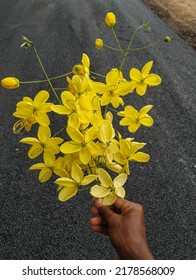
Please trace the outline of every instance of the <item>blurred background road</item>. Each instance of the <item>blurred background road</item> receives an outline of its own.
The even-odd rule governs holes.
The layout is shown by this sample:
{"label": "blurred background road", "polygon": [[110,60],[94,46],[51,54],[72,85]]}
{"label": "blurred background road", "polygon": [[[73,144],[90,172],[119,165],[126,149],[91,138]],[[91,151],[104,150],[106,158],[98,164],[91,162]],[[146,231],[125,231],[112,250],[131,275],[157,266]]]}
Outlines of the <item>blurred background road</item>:
{"label": "blurred background road", "polygon": [[[196,259],[196,184],[195,175],[196,169],[195,128],[196,112],[195,107],[196,101],[195,88],[196,60],[195,51],[139,0],[93,1],[89,0],[53,0],[25,1],[1,0],[0,7],[1,12],[0,23],[0,78],[15,76],[22,80],[43,79],[43,75],[32,50],[24,50],[20,48],[22,35],[26,36],[34,42],[49,76],[55,76],[70,71],[73,65],[80,62],[82,53],[87,53],[91,60],[91,70],[104,73],[117,66],[120,60],[116,53],[103,49],[99,51],[94,48],[94,40],[98,37],[111,44],[116,44],[109,29],[106,29],[104,23],[105,14],[109,11],[113,11],[117,17],[116,31],[119,35],[123,46],[126,46],[135,29],[145,21],[150,21],[151,32],[141,32],[134,42],[135,46],[143,46],[170,35],[172,39],[170,44],[164,44],[152,49],[130,54],[124,66],[124,74],[127,79],[130,67],[141,68],[149,59],[154,61],[153,72],[159,74],[164,81],[160,87],[152,88],[141,98],[135,94],[130,96],[130,103],[138,109],[146,104],[154,105],[151,114],[155,121],[152,128],[141,128],[135,138],[138,141],[147,142],[145,149],[152,157],[148,164],[135,163],[131,165],[132,174],[126,185],[126,198],[142,204],[145,209],[147,234],[150,246],[156,258],[161,259]],[[65,203],[58,202],[56,188],[52,181],[45,184],[39,183],[37,173],[27,170],[33,164],[27,156],[28,147],[17,142],[26,135],[24,131],[18,135],[13,135],[12,128],[16,120],[12,115],[15,110],[15,105],[25,95],[32,97],[41,89],[41,85],[25,86],[13,91],[0,89],[0,193],[0,259],[113,259],[115,254],[107,237],[96,234],[91,231],[88,222],[90,215],[91,199],[89,193],[82,193]],[[64,86],[64,80],[54,83],[54,86]],[[125,128],[126,137],[130,135]],[[48,89],[46,84],[43,88]]]}
{"label": "blurred background road", "polygon": [[194,0],[143,0],[144,3],[149,7],[165,22],[171,27],[184,39],[193,47],[196,48],[196,1]]}

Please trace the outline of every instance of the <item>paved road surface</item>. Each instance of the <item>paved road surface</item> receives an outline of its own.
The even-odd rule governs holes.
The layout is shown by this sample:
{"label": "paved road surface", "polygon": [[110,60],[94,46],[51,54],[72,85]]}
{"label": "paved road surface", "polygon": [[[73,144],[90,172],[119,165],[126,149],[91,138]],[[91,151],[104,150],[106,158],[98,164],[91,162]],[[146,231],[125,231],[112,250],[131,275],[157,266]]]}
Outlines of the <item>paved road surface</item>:
{"label": "paved road surface", "polygon": [[[116,13],[118,21],[116,28],[121,34],[122,43],[126,45],[129,34],[133,33],[134,29],[146,20],[150,21],[153,33],[143,33],[135,41],[141,46],[162,37],[172,36],[172,42],[147,51],[132,54],[126,62],[125,69],[127,74],[130,67],[140,67],[149,60],[154,59],[154,70],[162,76],[163,80],[161,87],[153,89],[142,98],[132,95],[131,103],[139,108],[144,104],[154,104],[152,115],[156,124],[150,129],[141,129],[135,140],[147,142],[146,151],[151,154],[151,161],[147,164],[132,164],[133,173],[127,184],[127,198],[145,205],[147,232],[150,245],[156,258],[161,259],[195,259],[196,245],[196,188],[195,173],[196,169],[195,150],[195,125],[196,113],[195,106],[196,102],[195,93],[196,56],[194,51],[138,0],[94,1],[43,0],[37,1],[24,1],[1,0],[0,8],[1,12],[0,23],[0,77],[11,75],[16,76],[24,80],[37,79],[43,76],[32,51],[20,49],[21,35],[25,35],[35,42],[45,66],[48,72],[49,76],[58,75],[70,70],[73,65],[79,62],[84,51],[92,58],[92,70],[105,73],[119,61],[116,55],[105,50],[99,52],[94,49],[94,39],[99,36],[108,41],[112,38],[109,31],[105,27],[103,21],[106,12],[111,10]],[[1,145],[0,176],[0,259],[113,259],[115,254],[107,238],[91,232],[88,222],[90,205],[90,197],[88,193],[76,197],[66,203],[60,203],[57,199],[56,189],[53,184],[49,183],[41,185],[38,181],[36,172],[31,172],[27,169],[32,163],[27,157],[28,147],[17,142],[25,135],[13,136],[12,127],[15,120],[12,115],[15,109],[15,104],[26,94],[32,96],[40,89],[37,85],[30,88],[26,86],[11,92],[2,89],[0,96],[0,141]]]}

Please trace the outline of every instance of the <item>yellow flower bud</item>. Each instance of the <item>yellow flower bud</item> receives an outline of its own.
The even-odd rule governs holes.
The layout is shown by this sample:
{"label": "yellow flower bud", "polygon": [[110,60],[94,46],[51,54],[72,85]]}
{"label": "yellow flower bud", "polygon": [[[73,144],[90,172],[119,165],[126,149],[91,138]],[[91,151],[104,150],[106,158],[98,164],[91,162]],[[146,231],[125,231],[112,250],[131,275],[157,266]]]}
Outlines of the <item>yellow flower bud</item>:
{"label": "yellow flower bud", "polygon": [[17,78],[13,77],[8,77],[6,78],[5,78],[2,80],[1,81],[2,88],[3,87],[7,89],[14,89],[19,87],[20,85],[19,80]]}
{"label": "yellow flower bud", "polygon": [[97,40],[96,38],[95,45],[97,49],[101,49],[103,46],[103,40],[98,38]]}
{"label": "yellow flower bud", "polygon": [[85,73],[83,65],[79,64],[76,64],[72,69],[73,74],[78,75],[84,75]]}
{"label": "yellow flower bud", "polygon": [[112,12],[108,12],[105,17],[105,23],[108,28],[112,28],[116,23],[116,17],[114,13]]}

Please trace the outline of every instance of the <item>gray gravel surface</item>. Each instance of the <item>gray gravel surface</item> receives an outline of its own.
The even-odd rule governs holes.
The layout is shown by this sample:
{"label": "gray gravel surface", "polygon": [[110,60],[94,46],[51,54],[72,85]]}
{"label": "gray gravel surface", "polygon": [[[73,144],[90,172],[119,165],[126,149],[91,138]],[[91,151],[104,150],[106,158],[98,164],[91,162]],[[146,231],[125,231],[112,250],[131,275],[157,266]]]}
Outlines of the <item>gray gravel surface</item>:
{"label": "gray gravel surface", "polygon": [[[111,32],[105,28],[103,20],[106,13],[112,10],[117,16],[116,31],[120,33],[120,38],[125,48],[130,36],[138,25],[149,19],[152,29],[150,33],[141,32],[135,41],[135,45],[142,46],[171,35],[172,40],[170,44],[164,44],[152,49],[130,54],[124,66],[126,78],[131,67],[141,68],[147,61],[154,60],[153,70],[162,76],[163,82],[160,87],[153,88],[142,98],[134,94],[130,96],[130,103],[138,109],[146,104],[153,104],[152,116],[156,122],[152,128],[141,128],[135,136],[137,141],[144,141],[148,143],[145,149],[152,157],[148,164],[135,163],[131,165],[132,173],[126,186],[127,193],[126,198],[142,204],[145,208],[147,234],[150,246],[157,259],[195,259],[196,245],[196,188],[195,173],[196,169],[195,150],[195,132],[196,106],[195,90],[196,58],[194,50],[190,47],[169,28],[139,0],[94,1],[88,0],[56,0],[25,1],[1,0],[0,7],[1,12],[0,23],[0,77],[15,76],[22,80],[28,80],[44,78],[32,50],[24,50],[20,48],[22,35],[29,36],[35,43],[49,76],[54,76],[70,71],[71,67],[80,61],[82,52],[86,52],[91,58],[91,70],[103,73],[118,65],[119,59],[116,53],[104,49],[99,51],[94,48],[94,38],[101,37],[107,43],[115,44]],[[30,87],[26,85],[13,91],[1,89],[0,100],[0,242],[0,259],[114,259],[115,253],[107,237],[92,232],[88,223],[91,201],[89,193],[82,193],[65,203],[58,202],[56,188],[52,181],[45,184],[38,183],[37,172],[27,170],[32,163],[27,156],[28,147],[17,142],[26,135],[23,131],[18,137],[12,134],[12,126],[16,120],[12,116],[17,102],[25,95],[34,96],[41,88],[38,84]],[[54,86],[64,86],[64,81],[54,83]],[[124,135],[129,135],[125,128]]]}

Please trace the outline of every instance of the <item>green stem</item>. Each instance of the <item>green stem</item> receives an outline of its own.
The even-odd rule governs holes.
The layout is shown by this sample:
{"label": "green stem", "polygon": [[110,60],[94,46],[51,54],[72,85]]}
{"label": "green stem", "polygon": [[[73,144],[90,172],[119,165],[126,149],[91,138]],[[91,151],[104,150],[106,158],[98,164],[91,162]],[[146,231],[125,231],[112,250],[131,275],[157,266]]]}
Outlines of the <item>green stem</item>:
{"label": "green stem", "polygon": [[52,138],[56,136],[61,132],[67,127],[67,125],[53,135]]}
{"label": "green stem", "polygon": [[108,104],[107,106],[106,104],[105,109],[103,116],[104,114],[104,119],[105,117],[105,116],[108,110]]}
{"label": "green stem", "polygon": [[91,187],[86,187],[88,188],[79,189],[78,192],[79,192],[91,189]]}
{"label": "green stem", "polygon": [[92,171],[90,164],[88,162],[88,167],[91,173],[92,174],[93,174]]}
{"label": "green stem", "polygon": [[33,43],[33,46],[36,56],[41,67],[48,82],[51,88],[51,89],[53,92],[55,96],[59,103],[60,105],[61,103],[61,102],[53,86],[52,85],[50,80],[48,76],[46,71],[45,70],[40,58],[36,49]]}
{"label": "green stem", "polygon": [[[116,51],[120,51],[122,50],[118,48],[114,48],[106,44],[104,44],[102,45],[112,50]],[[123,52],[125,51],[127,50],[123,50]]]}
{"label": "green stem", "polygon": [[[20,84],[26,84],[39,83],[48,82],[48,80],[34,80],[32,81],[20,81]],[[61,78],[66,76],[72,74],[72,72],[69,72],[67,73],[53,77],[52,77],[48,79],[53,80]]]}
{"label": "green stem", "polygon": [[128,51],[136,51],[145,49],[153,47],[164,42],[164,40],[159,40],[161,41],[158,41],[152,44],[139,48],[128,49]]}
{"label": "green stem", "polygon": [[139,30],[140,28],[141,30],[141,26],[139,26],[135,31],[132,36],[129,43],[127,50],[125,54],[119,67],[119,71],[123,70],[122,69],[122,67],[124,63],[130,48],[132,44],[134,38],[136,34]]}
{"label": "green stem", "polygon": [[104,77],[106,76],[92,71],[90,71],[91,74],[96,75],[102,77],[106,78]]}
{"label": "green stem", "polygon": [[118,113],[118,111],[110,107],[108,107],[108,109],[117,113]]}
{"label": "green stem", "polygon": [[66,88],[53,88],[56,90],[66,90]]}
{"label": "green stem", "polygon": [[[136,51],[145,49],[153,47],[166,41],[165,40],[165,39],[161,40],[160,40],[154,43],[143,47],[137,48],[131,48],[127,49],[123,50],[125,49],[121,50],[125,53],[126,52],[132,51]],[[108,45],[104,44],[104,46],[112,50],[117,51],[122,51],[118,48],[114,48]]]}
{"label": "green stem", "polygon": [[117,43],[120,50],[124,57],[124,55],[125,55],[123,50],[122,49],[121,45],[120,44],[115,31],[113,27],[112,26],[112,30]]}

